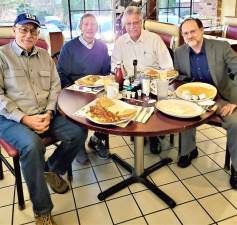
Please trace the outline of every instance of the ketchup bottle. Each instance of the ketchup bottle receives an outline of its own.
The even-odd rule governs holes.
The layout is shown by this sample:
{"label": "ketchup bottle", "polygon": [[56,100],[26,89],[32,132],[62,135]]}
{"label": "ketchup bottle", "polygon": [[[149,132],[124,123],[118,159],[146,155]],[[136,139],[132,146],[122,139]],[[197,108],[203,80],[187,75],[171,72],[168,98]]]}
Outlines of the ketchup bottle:
{"label": "ketchup bottle", "polygon": [[122,90],[123,88],[123,83],[124,79],[122,70],[121,65],[121,63],[117,63],[117,65],[115,71],[115,80],[119,85],[119,90]]}

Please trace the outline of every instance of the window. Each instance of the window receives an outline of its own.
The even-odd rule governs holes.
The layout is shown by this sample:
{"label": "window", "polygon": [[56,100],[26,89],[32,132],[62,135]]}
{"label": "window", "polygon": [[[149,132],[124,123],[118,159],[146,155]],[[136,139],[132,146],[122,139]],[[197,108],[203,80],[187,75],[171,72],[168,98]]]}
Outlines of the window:
{"label": "window", "polygon": [[60,31],[64,29],[66,22],[63,11],[61,0],[52,0],[54,1],[40,0],[42,1],[35,0],[15,1],[1,0],[0,7],[0,17],[1,25],[12,25],[17,15],[24,12],[30,13],[36,15],[40,21],[43,26],[44,24],[43,29],[46,28],[51,31]]}
{"label": "window", "polygon": [[[98,24],[99,26],[98,31],[96,37],[101,39],[107,42],[110,42],[114,40],[113,17],[113,1],[111,0],[71,0],[70,2],[69,11],[69,15],[71,23],[67,31],[64,32],[66,38],[69,38],[69,36],[74,37],[78,36],[80,33],[79,25],[80,19],[83,14],[87,12],[94,14],[97,18]],[[70,28],[71,25],[71,30]]]}
{"label": "window", "polygon": [[97,38],[100,38],[106,41],[113,41],[113,8],[114,0],[50,0],[52,1],[44,0],[26,0],[22,1],[10,0],[0,0],[0,26],[7,25],[12,26],[15,19],[18,14],[23,12],[27,12],[36,15],[39,19],[42,25],[43,24],[42,28],[53,32],[62,31],[67,41],[68,40],[76,36],[80,33],[78,24],[82,15],[86,12],[90,12],[96,15],[99,25],[98,33],[97,34]]}
{"label": "window", "polygon": [[216,14],[218,13],[218,4],[220,4],[218,0],[210,0],[206,1],[200,0],[157,0],[157,19],[162,22],[167,22],[176,24],[180,24],[183,20],[189,17],[195,17],[201,19],[204,25],[204,27],[210,27],[218,25],[220,22],[220,15]]}

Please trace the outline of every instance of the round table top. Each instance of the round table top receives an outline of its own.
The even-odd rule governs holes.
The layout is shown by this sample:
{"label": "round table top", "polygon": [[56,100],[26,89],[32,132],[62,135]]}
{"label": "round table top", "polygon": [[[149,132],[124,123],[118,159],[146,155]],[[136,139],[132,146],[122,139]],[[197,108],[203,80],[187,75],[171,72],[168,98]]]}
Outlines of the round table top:
{"label": "round table top", "polygon": [[94,123],[83,117],[72,115],[77,111],[99,96],[103,95],[103,92],[96,95],[92,94],[75,91],[71,90],[63,89],[60,94],[58,100],[58,105],[61,111],[69,118],[81,126],[86,128],[104,133],[127,136],[150,136],[163,135],[172,133],[179,132],[186,129],[196,127],[206,122],[215,112],[213,111],[207,112],[196,118],[182,119],[177,118],[165,115],[156,109],[153,114],[145,124],[131,121],[125,128],[118,127],[113,125],[101,125]]}

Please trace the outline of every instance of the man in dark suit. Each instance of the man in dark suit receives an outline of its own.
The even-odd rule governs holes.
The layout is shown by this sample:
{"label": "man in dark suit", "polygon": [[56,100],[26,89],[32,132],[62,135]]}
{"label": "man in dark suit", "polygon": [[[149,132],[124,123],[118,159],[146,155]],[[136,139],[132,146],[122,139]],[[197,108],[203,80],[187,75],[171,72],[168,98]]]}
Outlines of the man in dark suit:
{"label": "man in dark suit", "polygon": [[[237,189],[237,113],[236,109],[237,99],[237,54],[233,51],[228,43],[223,41],[205,39],[203,36],[204,32],[202,23],[199,19],[187,18],[180,26],[180,30],[185,42],[186,43],[176,50],[174,55],[175,67],[179,72],[179,74],[185,75],[187,80],[205,82],[213,85],[216,87],[221,98],[218,102],[218,109],[217,113],[224,119],[222,125],[227,131],[227,142],[231,157],[232,162],[230,183],[233,189]],[[184,168],[190,165],[192,160],[197,157],[198,153],[195,141],[195,129],[191,129],[181,133],[181,154],[178,162],[178,166]]]}

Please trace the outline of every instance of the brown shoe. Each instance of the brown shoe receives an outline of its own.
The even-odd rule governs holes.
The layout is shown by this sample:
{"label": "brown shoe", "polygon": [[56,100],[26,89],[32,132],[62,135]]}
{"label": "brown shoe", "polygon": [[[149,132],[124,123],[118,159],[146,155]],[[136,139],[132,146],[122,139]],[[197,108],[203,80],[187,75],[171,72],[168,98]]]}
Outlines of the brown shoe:
{"label": "brown shoe", "polygon": [[55,173],[51,172],[44,172],[44,176],[46,181],[50,186],[53,191],[57,193],[62,194],[66,193],[69,189],[69,186],[67,182],[59,175]]}
{"label": "brown shoe", "polygon": [[51,214],[45,214],[47,215],[43,215],[35,216],[35,221],[36,225],[57,225],[53,219],[52,218]]}

